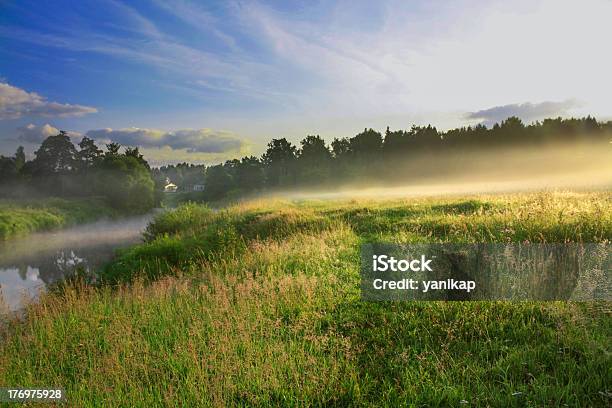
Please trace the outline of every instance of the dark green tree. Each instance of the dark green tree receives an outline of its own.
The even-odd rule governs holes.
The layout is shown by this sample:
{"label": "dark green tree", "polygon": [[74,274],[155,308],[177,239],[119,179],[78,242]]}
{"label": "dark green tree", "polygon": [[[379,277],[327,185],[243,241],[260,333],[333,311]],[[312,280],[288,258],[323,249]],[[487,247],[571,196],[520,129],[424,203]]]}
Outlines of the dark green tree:
{"label": "dark green tree", "polygon": [[0,185],[7,185],[12,183],[16,181],[17,175],[18,173],[16,167],[15,158],[11,157],[7,157],[0,155]]}
{"label": "dark green tree", "polygon": [[132,212],[142,212],[151,209],[155,203],[154,184],[150,170],[137,157],[116,154],[107,152],[99,163],[95,166],[95,193],[105,197],[110,205],[121,210]]}
{"label": "dark green tree", "polygon": [[205,178],[205,183],[206,187],[205,192],[207,198],[213,200],[221,198],[229,191],[233,188],[233,180],[228,170],[228,166],[220,165],[211,166],[206,169]]}
{"label": "dark green tree", "polygon": [[24,166],[26,162],[26,158],[23,146],[19,146],[15,154],[15,167],[17,172],[20,172]]}
{"label": "dark green tree", "polygon": [[351,165],[346,168],[347,176],[352,179],[357,178],[374,178],[380,176],[380,168],[382,163],[380,159],[383,141],[382,135],[378,132],[371,129],[364,129],[364,131],[349,139]]}
{"label": "dark green tree", "polygon": [[266,179],[267,185],[271,187],[287,186],[295,183],[295,166],[297,150],[295,146],[289,142],[284,138],[279,139],[274,139],[269,143],[266,151],[262,157],[262,161],[266,168]]}
{"label": "dark green tree", "polygon": [[100,160],[102,156],[102,151],[95,143],[93,139],[84,136],[78,145],[80,150],[77,155],[80,165],[81,169],[86,169],[90,168]]}
{"label": "dark green tree", "polygon": [[319,135],[315,136],[310,135],[301,141],[301,147],[297,161],[298,167],[299,181],[304,184],[308,185],[325,183],[330,175],[332,154],[322,138]]}
{"label": "dark green tree", "polygon": [[337,182],[345,181],[347,177],[350,177],[351,172],[351,161],[352,157],[351,153],[350,140],[347,138],[334,138],[331,144],[333,156],[332,169],[333,175],[332,179]]}
{"label": "dark green tree", "polygon": [[150,170],[150,167],[148,163],[140,152],[138,147],[126,147],[124,154],[127,157],[132,157],[139,161],[139,162],[149,170]]}
{"label": "dark green tree", "polygon": [[111,143],[106,144],[107,151],[105,154],[106,156],[110,155],[110,156],[114,155],[118,155],[120,150],[121,146],[119,143],[113,142],[109,142]]}
{"label": "dark green tree", "polygon": [[65,131],[61,131],[57,136],[50,136],[43,141],[40,147],[35,153],[35,159],[33,160],[35,176],[45,176],[55,174],[65,174],[74,170],[77,162],[77,152],[75,147]]}
{"label": "dark green tree", "polygon": [[380,133],[371,129],[363,129],[365,130],[349,140],[351,153],[360,158],[369,158],[378,155],[382,147],[383,139]]}
{"label": "dark green tree", "polygon": [[263,165],[257,157],[251,156],[249,157],[243,157],[241,161],[235,166],[235,183],[236,187],[248,192],[261,189],[264,185],[265,181],[265,177]]}
{"label": "dark green tree", "polygon": [[31,164],[24,165],[24,173],[28,173],[31,177],[37,191],[42,191],[52,195],[64,195],[74,193],[78,188],[74,179],[78,165],[77,156],[77,151],[66,132],[62,131],[57,135],[48,137],[42,143],[40,147],[35,153],[35,157]]}
{"label": "dark green tree", "polygon": [[350,154],[350,143],[349,139],[345,138],[339,139],[335,137],[331,144],[334,158],[337,159],[344,158]]}

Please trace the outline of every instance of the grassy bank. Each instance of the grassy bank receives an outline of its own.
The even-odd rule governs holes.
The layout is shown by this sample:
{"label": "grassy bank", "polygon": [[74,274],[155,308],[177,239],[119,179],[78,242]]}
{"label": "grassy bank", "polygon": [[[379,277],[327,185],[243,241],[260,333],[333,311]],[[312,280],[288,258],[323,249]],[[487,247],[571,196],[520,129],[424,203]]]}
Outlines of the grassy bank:
{"label": "grassy bank", "polygon": [[102,217],[116,215],[116,211],[104,204],[102,200],[90,199],[69,199],[52,198],[36,200],[0,200],[0,241],[13,237],[27,234],[32,232],[49,230],[75,224],[91,221]]}
{"label": "grassy bank", "polygon": [[359,244],[368,240],[407,242],[572,242],[601,242],[612,239],[612,202],[610,193],[521,195],[384,201],[254,201],[216,212],[194,204],[160,215],[146,233],[147,243],[127,250],[102,272],[106,284],[96,288],[76,282],[28,307],[26,321],[13,320],[0,329],[0,386],[15,385],[33,386],[56,385],[65,386],[71,406],[119,406],[318,405],[459,406],[609,406],[611,399],[611,362],[612,326],[609,303],[527,302],[439,302],[363,303],[359,297]]}

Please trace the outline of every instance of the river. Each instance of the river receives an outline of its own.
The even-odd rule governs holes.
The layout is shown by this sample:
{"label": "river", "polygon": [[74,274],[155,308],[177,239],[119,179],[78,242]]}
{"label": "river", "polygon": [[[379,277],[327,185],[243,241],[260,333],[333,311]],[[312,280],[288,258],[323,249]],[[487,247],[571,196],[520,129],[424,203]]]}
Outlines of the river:
{"label": "river", "polygon": [[150,213],[145,215],[118,219],[104,220],[53,231],[34,234],[0,243],[0,314],[7,311],[17,311],[22,307],[24,301],[32,301],[51,284],[60,280],[73,273],[78,268],[92,274],[95,269],[112,259],[117,249],[139,243],[142,239],[142,233],[155,213]]}

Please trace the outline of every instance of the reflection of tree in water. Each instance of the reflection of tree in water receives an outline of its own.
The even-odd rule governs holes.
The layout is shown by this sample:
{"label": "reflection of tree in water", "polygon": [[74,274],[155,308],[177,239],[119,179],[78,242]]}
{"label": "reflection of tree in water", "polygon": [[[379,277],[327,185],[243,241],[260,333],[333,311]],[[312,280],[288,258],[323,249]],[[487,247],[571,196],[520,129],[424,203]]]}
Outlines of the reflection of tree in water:
{"label": "reflection of tree in water", "polygon": [[3,297],[10,297],[13,301],[10,308],[20,308],[19,294],[26,288],[32,295],[41,288],[50,288],[59,282],[76,274],[91,283],[96,281],[95,274],[103,264],[111,260],[117,248],[122,248],[141,242],[141,232],[151,218],[151,214],[113,221],[104,220],[94,223],[51,232],[36,233],[22,239],[11,240],[0,244],[0,283]]}
{"label": "reflection of tree in water", "polygon": [[[27,280],[34,281],[39,280],[40,274],[39,269],[30,265],[21,264],[13,267],[13,268],[17,269],[18,274],[22,280]],[[0,265],[0,269],[2,268]]]}
{"label": "reflection of tree in water", "polygon": [[73,275],[78,271],[84,273],[86,277],[93,279],[94,270],[110,260],[117,246],[110,244],[91,248],[85,248],[75,249],[67,248],[61,249],[53,253],[40,254],[22,259],[20,263],[16,266],[20,277],[24,280],[28,279],[27,272],[29,268],[39,269],[39,279],[43,281],[46,285],[49,285]]}

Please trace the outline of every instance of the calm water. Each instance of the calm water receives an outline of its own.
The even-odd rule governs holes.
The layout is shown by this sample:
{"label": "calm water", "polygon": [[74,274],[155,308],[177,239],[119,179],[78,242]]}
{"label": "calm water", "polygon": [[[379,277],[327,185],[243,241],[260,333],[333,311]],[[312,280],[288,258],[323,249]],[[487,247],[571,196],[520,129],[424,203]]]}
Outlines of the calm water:
{"label": "calm water", "polygon": [[77,268],[91,272],[112,258],[116,249],[137,243],[142,240],[142,232],[154,214],[148,214],[142,216],[94,222],[51,232],[33,234],[26,237],[0,243],[0,313],[7,308],[12,311],[19,310],[24,301],[33,300],[50,284],[72,274]]}

